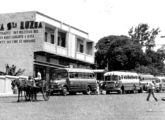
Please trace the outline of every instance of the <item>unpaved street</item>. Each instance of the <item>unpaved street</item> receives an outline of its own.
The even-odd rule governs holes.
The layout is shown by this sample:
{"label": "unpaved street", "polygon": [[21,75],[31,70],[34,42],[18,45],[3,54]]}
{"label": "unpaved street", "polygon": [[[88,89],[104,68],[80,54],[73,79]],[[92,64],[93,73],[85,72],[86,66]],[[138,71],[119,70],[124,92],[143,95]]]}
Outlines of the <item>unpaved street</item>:
{"label": "unpaved street", "polygon": [[161,101],[160,98],[165,97],[165,93],[157,93],[156,96],[158,97],[159,101],[155,102],[152,97],[150,102],[147,102],[146,99],[147,94],[145,93],[141,93],[143,94],[128,94],[120,95],[116,94],[104,95],[81,95],[65,96],[67,97],[61,96],[51,96],[48,102],[43,101],[42,97],[39,97],[37,102],[22,102],[18,103],[16,102],[17,98],[15,97],[0,97],[0,120],[56,120],[122,120],[157,120],[164,120],[165,116],[165,101]]}

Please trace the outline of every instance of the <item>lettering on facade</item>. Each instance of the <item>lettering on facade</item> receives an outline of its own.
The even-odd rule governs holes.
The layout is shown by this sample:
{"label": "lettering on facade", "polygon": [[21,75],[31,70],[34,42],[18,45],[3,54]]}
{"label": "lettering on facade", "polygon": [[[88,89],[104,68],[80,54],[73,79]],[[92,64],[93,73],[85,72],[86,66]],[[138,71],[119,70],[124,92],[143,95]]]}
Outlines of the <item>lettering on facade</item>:
{"label": "lettering on facade", "polygon": [[41,22],[29,21],[22,21],[19,23],[19,27],[17,22],[10,22],[6,24],[6,27],[4,24],[0,24],[0,31],[9,30],[16,29],[14,28],[23,29],[37,29],[42,28],[42,23]]}
{"label": "lettering on facade", "polygon": [[21,21],[19,24],[15,22],[10,22],[6,24],[0,24],[0,44],[4,44],[19,43],[33,43],[37,40],[35,40],[35,36],[39,34],[40,32],[40,28],[42,28],[42,24],[41,22],[27,21]]}

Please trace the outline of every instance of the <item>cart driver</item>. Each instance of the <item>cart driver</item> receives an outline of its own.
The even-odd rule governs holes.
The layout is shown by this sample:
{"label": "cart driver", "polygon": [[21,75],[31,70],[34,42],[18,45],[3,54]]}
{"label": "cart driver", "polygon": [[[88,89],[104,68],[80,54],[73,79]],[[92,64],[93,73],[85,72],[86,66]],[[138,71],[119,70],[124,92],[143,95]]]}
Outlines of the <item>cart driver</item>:
{"label": "cart driver", "polygon": [[43,78],[41,78],[41,74],[38,70],[37,75],[38,76],[34,79],[37,81],[39,81]]}
{"label": "cart driver", "polygon": [[34,78],[36,85],[38,85],[40,83],[38,82],[42,80],[41,75],[41,74],[38,70],[37,75],[37,76],[38,77]]}

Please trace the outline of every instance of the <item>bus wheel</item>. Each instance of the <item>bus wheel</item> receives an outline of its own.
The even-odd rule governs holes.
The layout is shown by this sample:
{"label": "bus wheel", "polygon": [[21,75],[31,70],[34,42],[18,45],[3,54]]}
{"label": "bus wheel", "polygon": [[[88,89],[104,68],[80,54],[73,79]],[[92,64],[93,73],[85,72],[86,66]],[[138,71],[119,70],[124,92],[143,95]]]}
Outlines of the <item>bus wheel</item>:
{"label": "bus wheel", "polygon": [[110,91],[106,91],[106,94],[110,94]]}
{"label": "bus wheel", "polygon": [[67,87],[65,86],[64,85],[62,93],[63,95],[64,96],[65,96],[69,93]]}
{"label": "bus wheel", "polygon": [[76,92],[69,92],[70,95],[76,95]]}
{"label": "bus wheel", "polygon": [[119,89],[118,94],[122,94],[122,90],[120,90]]}
{"label": "bus wheel", "polygon": [[92,92],[90,87],[88,86],[86,91],[87,95],[90,95]]}
{"label": "bus wheel", "polygon": [[142,93],[143,91],[142,87],[140,87],[140,90],[139,88],[138,93]]}
{"label": "bus wheel", "polygon": [[136,93],[136,85],[134,85],[134,87],[132,91],[132,93]]}
{"label": "bus wheel", "polygon": [[127,93],[126,92],[124,88],[124,86],[121,87],[122,93],[123,94]]}
{"label": "bus wheel", "polygon": [[83,94],[88,95],[90,95],[92,92],[89,86],[88,86],[86,90],[86,91],[83,92]]}

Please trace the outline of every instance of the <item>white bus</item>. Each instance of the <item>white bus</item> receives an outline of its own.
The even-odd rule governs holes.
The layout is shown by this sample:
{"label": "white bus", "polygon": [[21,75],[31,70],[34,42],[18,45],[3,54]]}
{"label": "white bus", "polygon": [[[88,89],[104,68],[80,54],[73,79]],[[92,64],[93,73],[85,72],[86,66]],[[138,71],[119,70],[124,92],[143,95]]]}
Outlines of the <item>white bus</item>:
{"label": "white bus", "polygon": [[165,76],[156,76],[157,80],[156,78],[156,87],[160,87],[159,91],[160,89],[160,91],[157,92],[164,91],[165,91]]}
{"label": "white bus", "polygon": [[140,82],[138,74],[134,72],[128,72],[114,71],[110,71],[112,72],[107,72],[104,74],[104,78],[105,86],[106,94],[109,94],[111,92],[115,92],[113,91],[120,93],[118,94],[129,92],[135,93],[136,91],[140,92]]}
{"label": "white bus", "polygon": [[143,91],[147,91],[147,84],[152,82],[154,79],[154,82],[156,78],[152,75],[148,74],[139,74],[140,82],[142,90]]}
{"label": "white bus", "polygon": [[70,68],[62,68],[60,69],[56,69],[54,73],[53,74],[51,82],[51,93],[59,92],[64,95],[71,94],[76,94],[76,92],[82,92],[84,94],[91,94],[92,92],[95,93],[97,88],[97,82],[93,70],[88,69]]}

